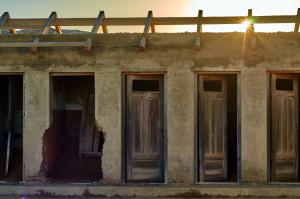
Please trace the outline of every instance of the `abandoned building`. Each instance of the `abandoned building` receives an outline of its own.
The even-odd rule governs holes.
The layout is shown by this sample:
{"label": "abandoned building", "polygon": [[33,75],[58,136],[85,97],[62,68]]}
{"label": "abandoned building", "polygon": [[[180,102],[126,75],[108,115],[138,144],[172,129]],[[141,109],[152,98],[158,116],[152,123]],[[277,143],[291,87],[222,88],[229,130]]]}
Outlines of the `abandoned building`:
{"label": "abandoned building", "polygon": [[[105,18],[103,10],[96,18],[59,18],[54,11],[47,19],[13,19],[5,12],[0,19],[0,91],[0,195],[24,194],[33,195],[43,194],[58,196],[62,195],[109,196],[227,197],[242,196],[296,197],[300,195],[300,131],[299,126],[300,114],[300,37],[299,33],[300,9],[297,15],[271,16],[252,16],[252,10],[248,10],[248,16],[226,17],[204,17],[200,10],[198,17],[153,17],[151,10],[145,18]],[[213,24],[238,24],[247,19],[250,24],[245,32],[209,33],[202,31],[202,26]],[[255,33],[255,25],[265,23],[294,23],[294,32]],[[195,25],[195,33],[155,33],[155,27],[161,25]],[[123,26],[127,25],[144,26],[144,33],[109,33],[109,26]],[[92,26],[92,31],[73,34],[64,34],[63,26]],[[27,30],[26,34],[21,34],[19,29]]]}

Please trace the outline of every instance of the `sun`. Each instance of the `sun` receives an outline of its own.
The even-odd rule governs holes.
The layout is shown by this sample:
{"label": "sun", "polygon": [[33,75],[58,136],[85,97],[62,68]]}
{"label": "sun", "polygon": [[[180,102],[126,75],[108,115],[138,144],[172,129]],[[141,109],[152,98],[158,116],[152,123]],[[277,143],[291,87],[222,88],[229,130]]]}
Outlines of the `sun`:
{"label": "sun", "polygon": [[243,28],[246,29],[250,26],[250,21],[248,20],[244,20],[242,23]]}

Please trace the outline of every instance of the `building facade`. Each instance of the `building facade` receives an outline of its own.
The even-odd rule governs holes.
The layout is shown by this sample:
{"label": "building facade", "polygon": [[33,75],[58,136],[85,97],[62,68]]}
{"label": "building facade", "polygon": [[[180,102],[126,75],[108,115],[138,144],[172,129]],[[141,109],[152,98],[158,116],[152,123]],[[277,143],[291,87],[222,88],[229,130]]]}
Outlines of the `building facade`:
{"label": "building facade", "polygon": [[[7,182],[0,186],[0,194],[11,194],[24,191],[29,194],[46,193],[56,195],[83,195],[206,196],[299,196],[300,192],[297,188],[299,181],[299,90],[300,50],[299,35],[295,33],[255,33],[255,41],[246,37],[244,33],[201,33],[201,49],[195,49],[195,33],[158,33],[146,35],[147,46],[143,51],[138,47],[140,34],[124,33],[123,34],[85,35],[48,35],[40,36],[41,40],[47,42],[64,40],[81,41],[91,37],[94,45],[89,53],[78,47],[62,47],[38,48],[36,53],[29,52],[28,48],[0,48],[0,79],[4,95],[1,104],[3,135],[1,139],[3,148],[1,167],[9,171],[3,170],[2,181]],[[34,35],[0,36],[2,42],[24,42],[34,40]],[[70,183],[85,183],[81,185],[66,186]],[[7,148],[11,150],[7,161]]]}

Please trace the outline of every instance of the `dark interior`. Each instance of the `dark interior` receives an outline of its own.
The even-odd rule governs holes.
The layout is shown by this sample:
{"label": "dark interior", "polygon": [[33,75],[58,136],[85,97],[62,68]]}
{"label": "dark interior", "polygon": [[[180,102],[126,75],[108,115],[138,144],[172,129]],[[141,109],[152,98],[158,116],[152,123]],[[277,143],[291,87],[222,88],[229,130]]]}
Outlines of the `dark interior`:
{"label": "dark interior", "polygon": [[237,76],[235,75],[227,75],[227,128],[227,137],[228,167],[228,181],[236,182],[237,180],[237,156],[238,156],[237,152],[238,148],[237,143],[238,143],[237,134]]}
{"label": "dark interior", "polygon": [[15,182],[22,181],[22,165],[23,159],[22,150],[23,120],[23,79],[22,75],[0,75],[0,87],[1,91],[0,104],[0,181]]}
{"label": "dark interior", "polygon": [[289,79],[278,79],[280,78],[276,79],[276,90],[291,91],[293,91],[293,80]]}
{"label": "dark interior", "polygon": [[99,181],[102,177],[101,163],[102,149],[104,140],[102,132],[96,128],[95,122],[94,83],[94,76],[52,76],[51,109],[51,126],[45,133],[43,150],[44,160],[43,164],[46,177],[52,181],[81,182],[92,182]]}

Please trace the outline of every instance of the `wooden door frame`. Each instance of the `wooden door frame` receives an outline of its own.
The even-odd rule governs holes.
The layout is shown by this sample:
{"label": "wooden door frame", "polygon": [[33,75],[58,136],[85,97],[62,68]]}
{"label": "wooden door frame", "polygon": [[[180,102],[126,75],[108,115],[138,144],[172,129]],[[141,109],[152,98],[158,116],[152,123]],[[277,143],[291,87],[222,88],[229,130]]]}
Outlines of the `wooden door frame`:
{"label": "wooden door frame", "polygon": [[[197,71],[194,75],[194,85],[195,83],[194,90],[194,134],[194,174],[195,172],[194,179],[194,183],[197,184],[240,184],[241,182],[242,177],[241,170],[242,166],[241,157],[241,102],[240,87],[241,89],[240,76],[241,76],[240,71],[206,71],[200,72],[202,71]],[[200,179],[199,166],[200,168],[199,160],[200,162],[199,143],[199,138],[201,129],[200,126],[199,122],[198,122],[200,118],[199,107],[200,106],[199,101],[200,92],[199,91],[199,76],[202,75],[234,75],[236,76],[237,94],[237,181],[235,182],[201,182]]]}
{"label": "wooden door frame", "polygon": [[163,108],[164,106],[163,113],[164,128],[163,137],[163,164],[164,168],[163,169],[163,182],[153,183],[146,183],[147,184],[167,184],[168,174],[167,170],[168,166],[167,156],[168,152],[167,150],[168,148],[167,143],[168,139],[167,120],[167,94],[166,96],[167,90],[167,72],[163,71],[164,72],[122,72],[121,75],[121,182],[125,184],[146,184],[144,183],[146,182],[127,182],[126,179],[126,106],[127,82],[127,76],[130,75],[161,75],[163,79]]}
{"label": "wooden door frame", "polygon": [[[272,84],[272,74],[279,75],[298,75],[298,83],[299,85],[300,75],[300,71],[294,70],[295,71],[283,70],[280,71],[276,70],[270,70],[269,72],[268,70],[266,74],[267,78],[267,183],[270,184],[280,185],[284,184],[299,185],[300,182],[280,182],[272,181],[272,134]],[[298,85],[298,96],[300,88]],[[299,125],[298,128],[298,132],[300,128],[300,126]],[[298,156],[298,160],[299,162],[299,158]],[[299,110],[299,105],[298,108]],[[298,153],[300,152],[299,150]]]}

